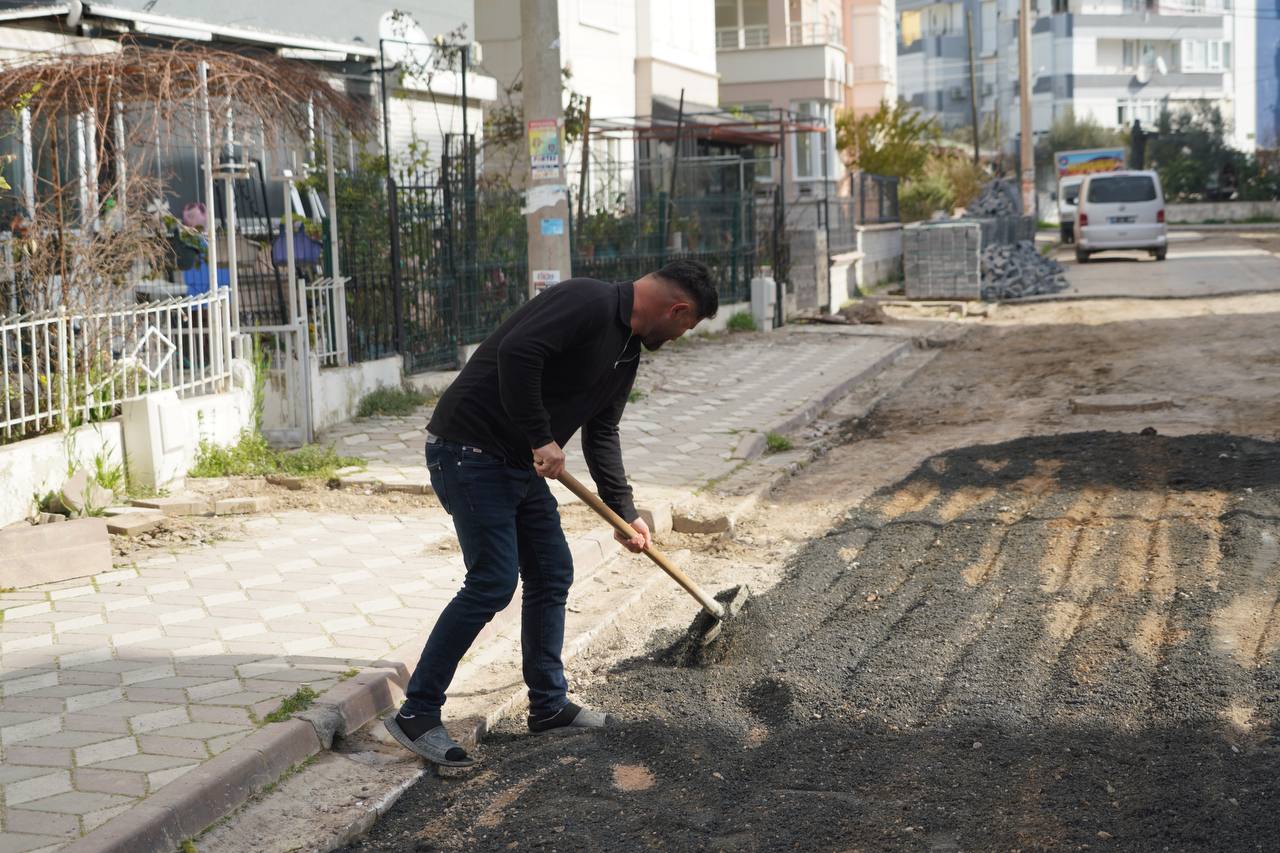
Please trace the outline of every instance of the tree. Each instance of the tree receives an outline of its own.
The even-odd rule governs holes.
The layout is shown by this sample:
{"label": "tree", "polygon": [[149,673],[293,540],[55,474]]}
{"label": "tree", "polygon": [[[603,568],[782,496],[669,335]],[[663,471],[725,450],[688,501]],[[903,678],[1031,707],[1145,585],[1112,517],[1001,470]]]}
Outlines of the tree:
{"label": "tree", "polygon": [[855,117],[851,111],[844,111],[836,118],[837,146],[852,167],[871,173],[902,178],[916,177],[921,174],[934,144],[941,136],[941,130],[936,120],[926,117],[902,103],[892,106],[883,100],[878,110],[872,114]]}

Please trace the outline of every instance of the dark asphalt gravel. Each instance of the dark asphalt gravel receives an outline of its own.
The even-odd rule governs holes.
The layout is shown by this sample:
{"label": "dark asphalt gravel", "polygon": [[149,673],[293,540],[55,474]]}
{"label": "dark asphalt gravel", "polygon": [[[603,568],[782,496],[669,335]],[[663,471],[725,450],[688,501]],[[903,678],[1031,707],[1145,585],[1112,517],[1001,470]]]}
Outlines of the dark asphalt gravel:
{"label": "dark asphalt gravel", "polygon": [[1163,437],[1088,432],[964,449],[929,460],[906,480],[878,494],[796,555],[785,579],[728,626],[711,659],[672,665],[675,637],[660,638],[650,656],[629,661],[580,698],[632,721],[602,732],[535,738],[511,723],[485,741],[482,767],[460,781],[429,778],[412,789],[353,851],[500,850],[1280,850],[1280,745],[1275,734],[1280,681],[1280,446],[1228,436]]}

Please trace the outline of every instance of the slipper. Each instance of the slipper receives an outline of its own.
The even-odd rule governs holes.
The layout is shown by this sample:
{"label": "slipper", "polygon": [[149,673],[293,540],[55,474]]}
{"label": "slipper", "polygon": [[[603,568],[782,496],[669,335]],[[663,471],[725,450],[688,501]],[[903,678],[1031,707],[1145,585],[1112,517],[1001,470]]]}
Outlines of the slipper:
{"label": "slipper", "polygon": [[605,727],[613,723],[613,718],[608,714],[588,708],[581,707],[571,702],[555,714],[538,720],[530,716],[527,722],[530,731],[536,733],[579,730]]}
{"label": "slipper", "polygon": [[[433,764],[448,767],[470,767],[475,763],[475,759],[466,755],[462,747],[452,739],[443,725],[430,729],[415,740],[411,740],[397,722],[394,715],[384,721],[385,728],[401,745]],[[465,757],[461,759],[451,759],[447,757],[451,749],[462,750]]]}

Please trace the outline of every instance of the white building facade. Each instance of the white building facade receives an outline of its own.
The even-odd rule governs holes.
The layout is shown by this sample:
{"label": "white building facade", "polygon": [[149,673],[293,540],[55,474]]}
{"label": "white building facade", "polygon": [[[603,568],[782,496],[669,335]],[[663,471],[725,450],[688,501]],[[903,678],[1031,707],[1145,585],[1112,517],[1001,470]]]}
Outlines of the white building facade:
{"label": "white building facade", "polygon": [[[1165,108],[1174,112],[1205,100],[1219,106],[1231,129],[1232,145],[1250,151],[1256,144],[1255,88],[1257,71],[1254,0],[1037,0],[1032,6],[1031,68],[1033,129],[1038,135],[1047,131],[1054,120],[1071,109],[1077,117],[1089,116],[1105,127],[1129,127],[1136,118],[1151,127]],[[972,20],[977,98],[982,121],[998,122],[1006,146],[1016,139],[1019,110],[1017,30],[1018,0],[957,0],[953,2],[900,1],[898,5],[898,65],[900,94],[908,101],[952,127],[970,124],[970,91],[966,21]]]}

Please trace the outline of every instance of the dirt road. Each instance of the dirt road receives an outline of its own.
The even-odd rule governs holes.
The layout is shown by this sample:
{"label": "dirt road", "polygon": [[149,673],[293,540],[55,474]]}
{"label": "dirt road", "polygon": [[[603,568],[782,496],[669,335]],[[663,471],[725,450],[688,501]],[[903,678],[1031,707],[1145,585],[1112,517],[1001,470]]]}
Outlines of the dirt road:
{"label": "dirt road", "polygon": [[[867,417],[844,425],[844,442],[777,493],[714,559],[769,565],[762,541],[786,554],[784,577],[731,626],[708,660],[674,660],[672,632],[650,638],[649,649],[579,688],[581,699],[619,714],[626,722],[605,732],[535,739],[511,724],[485,742],[483,766],[465,778],[419,783],[353,850],[1010,850],[1015,849],[1272,850],[1280,836],[1280,740],[1280,399],[1280,297],[1262,296],[1214,301],[1084,303],[1011,309],[949,347]],[[1169,397],[1172,408],[1148,412],[1074,416],[1069,397],[1122,391]]]}

